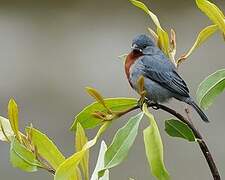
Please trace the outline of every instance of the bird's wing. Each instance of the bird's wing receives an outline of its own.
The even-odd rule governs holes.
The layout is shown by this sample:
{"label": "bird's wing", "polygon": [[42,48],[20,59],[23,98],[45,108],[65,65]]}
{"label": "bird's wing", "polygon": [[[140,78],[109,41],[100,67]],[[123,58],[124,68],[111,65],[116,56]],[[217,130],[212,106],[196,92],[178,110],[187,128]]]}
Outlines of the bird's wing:
{"label": "bird's wing", "polygon": [[144,67],[142,70],[145,77],[150,79],[155,82],[159,84],[163,87],[176,94],[178,94],[182,96],[189,97],[189,90],[186,84],[182,78],[178,75],[174,66],[164,54],[162,53],[163,54],[150,55],[146,55],[141,57],[140,61]]}

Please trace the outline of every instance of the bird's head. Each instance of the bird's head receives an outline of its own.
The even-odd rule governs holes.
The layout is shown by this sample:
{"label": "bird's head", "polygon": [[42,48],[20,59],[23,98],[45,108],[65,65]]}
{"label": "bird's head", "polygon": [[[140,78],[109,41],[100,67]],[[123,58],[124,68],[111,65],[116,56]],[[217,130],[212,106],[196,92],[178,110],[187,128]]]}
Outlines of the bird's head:
{"label": "bird's head", "polygon": [[148,36],[144,34],[140,34],[142,35],[138,35],[133,39],[132,43],[132,47],[131,47],[133,51],[143,52],[146,48],[153,47],[155,47],[155,44],[152,39]]}

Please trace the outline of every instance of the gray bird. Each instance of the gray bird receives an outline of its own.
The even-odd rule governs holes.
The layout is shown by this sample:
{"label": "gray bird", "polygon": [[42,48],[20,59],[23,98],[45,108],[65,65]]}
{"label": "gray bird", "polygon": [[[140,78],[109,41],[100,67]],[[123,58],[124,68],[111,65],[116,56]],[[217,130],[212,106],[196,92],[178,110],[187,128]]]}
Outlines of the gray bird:
{"label": "gray bird", "polygon": [[147,99],[156,103],[160,103],[167,102],[169,99],[174,98],[178,100],[182,101],[192,106],[197,112],[200,116],[203,121],[209,122],[208,118],[201,109],[195,102],[189,94],[189,90],[184,80],[178,74],[175,66],[159,48],[155,44],[151,38],[146,35],[142,34],[134,38],[132,44],[132,50],[126,59],[125,64],[125,69],[126,75],[130,84],[132,88],[138,91],[138,86],[137,81],[142,75],[144,78],[144,88],[146,92],[146,97]]}

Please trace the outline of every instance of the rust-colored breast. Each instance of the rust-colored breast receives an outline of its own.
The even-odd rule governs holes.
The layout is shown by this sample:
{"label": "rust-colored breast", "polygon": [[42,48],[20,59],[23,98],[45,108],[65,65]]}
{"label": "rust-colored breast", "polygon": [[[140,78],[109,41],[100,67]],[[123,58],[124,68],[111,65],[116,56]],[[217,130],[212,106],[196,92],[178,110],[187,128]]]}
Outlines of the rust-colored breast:
{"label": "rust-colored breast", "polygon": [[129,53],[126,59],[125,64],[125,72],[128,79],[129,81],[130,75],[130,68],[139,57],[143,55],[141,52],[135,51],[131,51],[133,52]]}

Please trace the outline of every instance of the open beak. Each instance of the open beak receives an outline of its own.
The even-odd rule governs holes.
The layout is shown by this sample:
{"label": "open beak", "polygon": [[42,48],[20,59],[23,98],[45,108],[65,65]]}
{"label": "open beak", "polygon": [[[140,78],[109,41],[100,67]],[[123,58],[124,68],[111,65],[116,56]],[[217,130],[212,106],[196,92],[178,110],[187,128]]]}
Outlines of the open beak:
{"label": "open beak", "polygon": [[133,50],[137,51],[142,52],[142,49],[139,48],[137,44],[133,44],[131,48]]}

